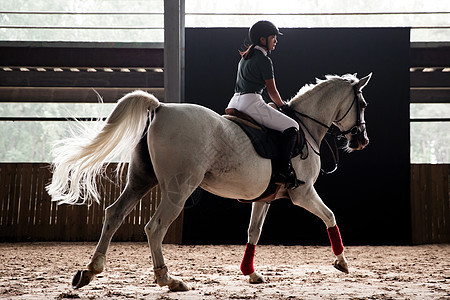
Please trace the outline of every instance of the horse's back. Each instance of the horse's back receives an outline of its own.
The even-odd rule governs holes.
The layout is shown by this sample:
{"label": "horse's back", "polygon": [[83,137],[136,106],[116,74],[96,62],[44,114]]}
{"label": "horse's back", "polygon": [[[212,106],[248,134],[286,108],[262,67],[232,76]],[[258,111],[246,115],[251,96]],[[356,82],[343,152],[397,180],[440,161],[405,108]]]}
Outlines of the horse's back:
{"label": "horse's back", "polygon": [[[260,189],[264,189],[270,178],[270,160],[264,159],[257,155],[249,139],[237,125],[221,116],[208,108],[193,104],[163,104],[158,110],[150,126],[148,137],[150,153],[156,172],[175,173],[185,170],[201,173],[205,176],[201,186],[209,191],[222,196],[248,198],[259,196]],[[248,188],[249,184],[255,186],[256,192]]]}
{"label": "horse's back", "polygon": [[162,104],[159,108],[154,118],[151,122],[150,130],[150,134],[154,136],[158,139],[158,144],[167,139],[170,143],[177,142],[172,138],[176,137],[180,139],[185,143],[198,142],[198,140],[207,138],[221,127],[222,117],[210,109],[196,104],[170,104]]}
{"label": "horse's back", "polygon": [[234,124],[210,109],[196,104],[165,104],[160,107],[151,123],[149,131],[149,145],[159,148],[159,151],[169,152],[175,154],[177,153],[183,156],[190,155],[190,157],[205,156],[204,159],[210,159],[214,158],[216,154],[221,156],[224,160],[224,155],[229,152],[228,156],[236,156],[237,151],[223,151],[227,149],[232,150],[238,148],[252,148],[250,141],[246,139],[246,135]]}

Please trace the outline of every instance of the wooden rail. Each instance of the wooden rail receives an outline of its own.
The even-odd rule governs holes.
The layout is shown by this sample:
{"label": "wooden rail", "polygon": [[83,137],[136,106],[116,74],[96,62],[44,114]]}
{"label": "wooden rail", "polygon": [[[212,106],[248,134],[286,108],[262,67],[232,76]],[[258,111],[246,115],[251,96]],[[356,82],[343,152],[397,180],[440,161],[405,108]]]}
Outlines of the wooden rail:
{"label": "wooden rail", "polygon": [[114,103],[125,94],[137,89],[141,89],[153,94],[160,100],[164,99],[164,50],[162,46],[154,48],[158,45],[141,43],[137,44],[81,43],[64,43],[60,45],[53,43],[6,43],[0,43],[0,55],[2,59],[0,67],[0,102],[72,102],[76,103],[85,102],[98,102],[96,91],[102,96],[104,102]]}
{"label": "wooden rail", "polygon": [[438,243],[450,243],[450,202],[449,197],[450,165],[446,164],[441,165],[411,164],[411,210],[412,232],[412,238],[413,244]]}
{"label": "wooden rail", "polygon": [[[46,184],[51,180],[50,164],[42,163],[0,163],[0,241],[45,241],[49,240],[66,241],[94,241],[99,239],[104,218],[104,210],[117,199],[124,186],[124,179],[121,184],[114,183],[114,178],[116,163],[107,167],[106,174],[110,179],[101,179],[101,196],[104,201],[99,205],[95,203],[89,207],[73,205],[58,205],[51,200],[45,189]],[[145,224],[149,221],[160,201],[160,192],[157,186],[141,199],[135,208],[125,220],[115,235],[113,240],[120,241],[145,241],[146,237],[143,229]],[[170,228],[164,241],[166,243],[181,243],[182,233],[183,216],[182,213]]]}
{"label": "wooden rail", "polygon": [[[45,186],[50,180],[49,164],[43,163],[0,163],[0,241],[45,241],[49,240],[66,241],[95,241],[99,238],[104,217],[104,209],[116,200],[123,188],[123,182],[120,186],[114,183],[115,163],[109,166],[106,173],[111,180],[103,179],[101,183],[101,195],[104,200],[100,205],[96,203],[89,207],[85,206],[57,205],[51,201],[45,190]],[[412,240],[413,244],[436,243],[450,243],[450,216],[449,183],[450,165],[432,165],[412,164],[411,169],[411,216]],[[155,188],[142,198],[135,208],[126,219],[114,237],[115,241],[145,241],[146,237],[143,228],[153,214],[160,200],[160,190]],[[165,238],[164,243],[182,243],[183,214],[172,224]]]}

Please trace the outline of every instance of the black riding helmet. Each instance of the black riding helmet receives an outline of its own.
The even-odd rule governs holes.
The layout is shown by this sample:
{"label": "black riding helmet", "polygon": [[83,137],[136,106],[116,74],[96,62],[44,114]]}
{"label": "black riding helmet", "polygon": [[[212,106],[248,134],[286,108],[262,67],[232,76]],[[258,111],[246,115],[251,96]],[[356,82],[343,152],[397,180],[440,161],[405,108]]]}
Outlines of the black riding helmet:
{"label": "black riding helmet", "polygon": [[249,30],[249,37],[252,44],[257,45],[264,46],[260,44],[260,38],[262,37],[266,38],[266,42],[268,37],[272,35],[283,35],[279,30],[272,22],[263,20],[255,23]]}

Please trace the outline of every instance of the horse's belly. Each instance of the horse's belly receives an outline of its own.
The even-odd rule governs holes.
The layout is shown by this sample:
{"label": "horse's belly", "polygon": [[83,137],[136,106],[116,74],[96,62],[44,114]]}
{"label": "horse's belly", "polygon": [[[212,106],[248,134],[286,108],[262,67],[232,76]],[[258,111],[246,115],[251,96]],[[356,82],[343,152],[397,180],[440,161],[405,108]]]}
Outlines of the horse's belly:
{"label": "horse's belly", "polygon": [[221,171],[213,170],[207,173],[200,187],[216,195],[227,198],[250,200],[258,197],[264,192],[270,182],[271,172],[271,164],[270,160],[265,159],[259,158],[245,161]]}

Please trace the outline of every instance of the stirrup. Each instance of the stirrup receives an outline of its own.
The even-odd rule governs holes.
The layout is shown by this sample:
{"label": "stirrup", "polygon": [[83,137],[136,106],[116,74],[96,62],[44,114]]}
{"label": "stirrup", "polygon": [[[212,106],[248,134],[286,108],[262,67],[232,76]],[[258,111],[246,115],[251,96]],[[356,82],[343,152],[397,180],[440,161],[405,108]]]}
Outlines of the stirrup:
{"label": "stirrup", "polygon": [[283,173],[279,173],[275,176],[274,181],[275,183],[279,185],[283,185],[286,189],[290,189],[292,190],[296,188],[301,185],[305,184],[305,182],[297,178],[295,172],[292,171],[287,175]]}

